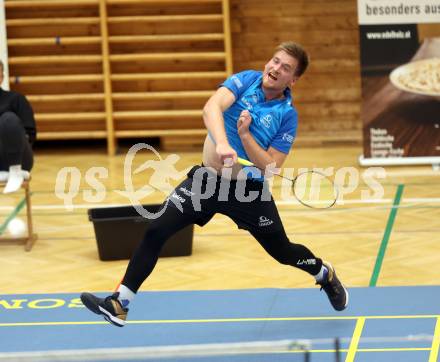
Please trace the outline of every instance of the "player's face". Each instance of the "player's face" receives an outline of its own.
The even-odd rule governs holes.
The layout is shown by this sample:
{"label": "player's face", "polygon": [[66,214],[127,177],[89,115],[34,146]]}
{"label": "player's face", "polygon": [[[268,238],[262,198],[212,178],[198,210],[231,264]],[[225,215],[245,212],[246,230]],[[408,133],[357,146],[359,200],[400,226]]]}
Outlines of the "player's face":
{"label": "player's face", "polygon": [[265,66],[263,74],[263,86],[268,89],[283,91],[287,87],[291,87],[297,79],[295,75],[295,71],[298,65],[298,61],[283,50],[281,50],[274,54],[274,55]]}

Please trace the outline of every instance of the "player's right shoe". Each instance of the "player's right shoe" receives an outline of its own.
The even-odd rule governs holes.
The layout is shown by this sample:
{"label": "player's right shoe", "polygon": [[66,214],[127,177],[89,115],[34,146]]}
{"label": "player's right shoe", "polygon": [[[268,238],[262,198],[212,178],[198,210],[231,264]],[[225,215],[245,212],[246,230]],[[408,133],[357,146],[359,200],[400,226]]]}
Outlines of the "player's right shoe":
{"label": "player's right shoe", "polygon": [[80,297],[83,304],[91,311],[99,315],[103,315],[104,319],[114,325],[121,327],[125,325],[128,312],[128,308],[123,308],[119,300],[118,299],[119,293],[117,292],[105,298],[100,298],[90,293],[82,293]]}

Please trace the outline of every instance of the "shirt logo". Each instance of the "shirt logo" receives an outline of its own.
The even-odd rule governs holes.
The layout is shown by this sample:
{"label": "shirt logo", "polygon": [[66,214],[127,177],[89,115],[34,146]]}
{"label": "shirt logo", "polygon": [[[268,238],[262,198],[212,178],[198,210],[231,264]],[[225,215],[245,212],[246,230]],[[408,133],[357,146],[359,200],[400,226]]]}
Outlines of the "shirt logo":
{"label": "shirt logo", "polygon": [[291,144],[293,143],[294,137],[291,135],[287,133],[284,133],[282,137],[283,140]]}
{"label": "shirt logo", "polygon": [[240,81],[238,77],[234,76],[231,77],[232,80],[238,88],[242,88],[243,86],[242,82]]}
{"label": "shirt logo", "polygon": [[251,103],[244,97],[241,98],[242,101],[245,105],[247,109],[251,110],[253,108]]}
{"label": "shirt logo", "polygon": [[261,119],[261,123],[267,128],[270,128],[272,120],[273,120],[273,118],[271,114],[269,114],[265,116]]}

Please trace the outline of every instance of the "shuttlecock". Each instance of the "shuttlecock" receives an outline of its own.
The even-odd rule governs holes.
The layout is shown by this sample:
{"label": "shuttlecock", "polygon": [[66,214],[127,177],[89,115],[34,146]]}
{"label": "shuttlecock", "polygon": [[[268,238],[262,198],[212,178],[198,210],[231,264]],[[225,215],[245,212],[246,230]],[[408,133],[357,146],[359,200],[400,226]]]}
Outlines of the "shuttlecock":
{"label": "shuttlecock", "polygon": [[7,229],[11,236],[16,237],[24,236],[26,233],[27,228],[25,222],[21,219],[17,218],[13,218],[8,224]]}

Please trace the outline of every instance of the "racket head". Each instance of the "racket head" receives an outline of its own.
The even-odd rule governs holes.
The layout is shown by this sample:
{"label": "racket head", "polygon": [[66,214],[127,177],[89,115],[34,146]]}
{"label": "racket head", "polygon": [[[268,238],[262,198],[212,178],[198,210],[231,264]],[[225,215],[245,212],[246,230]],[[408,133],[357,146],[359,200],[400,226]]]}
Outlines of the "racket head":
{"label": "racket head", "polygon": [[339,197],[339,193],[338,189],[330,177],[319,171],[315,170],[307,170],[299,173],[294,179],[292,183],[292,192],[298,202],[307,207],[315,209],[328,209],[335,205]]}

